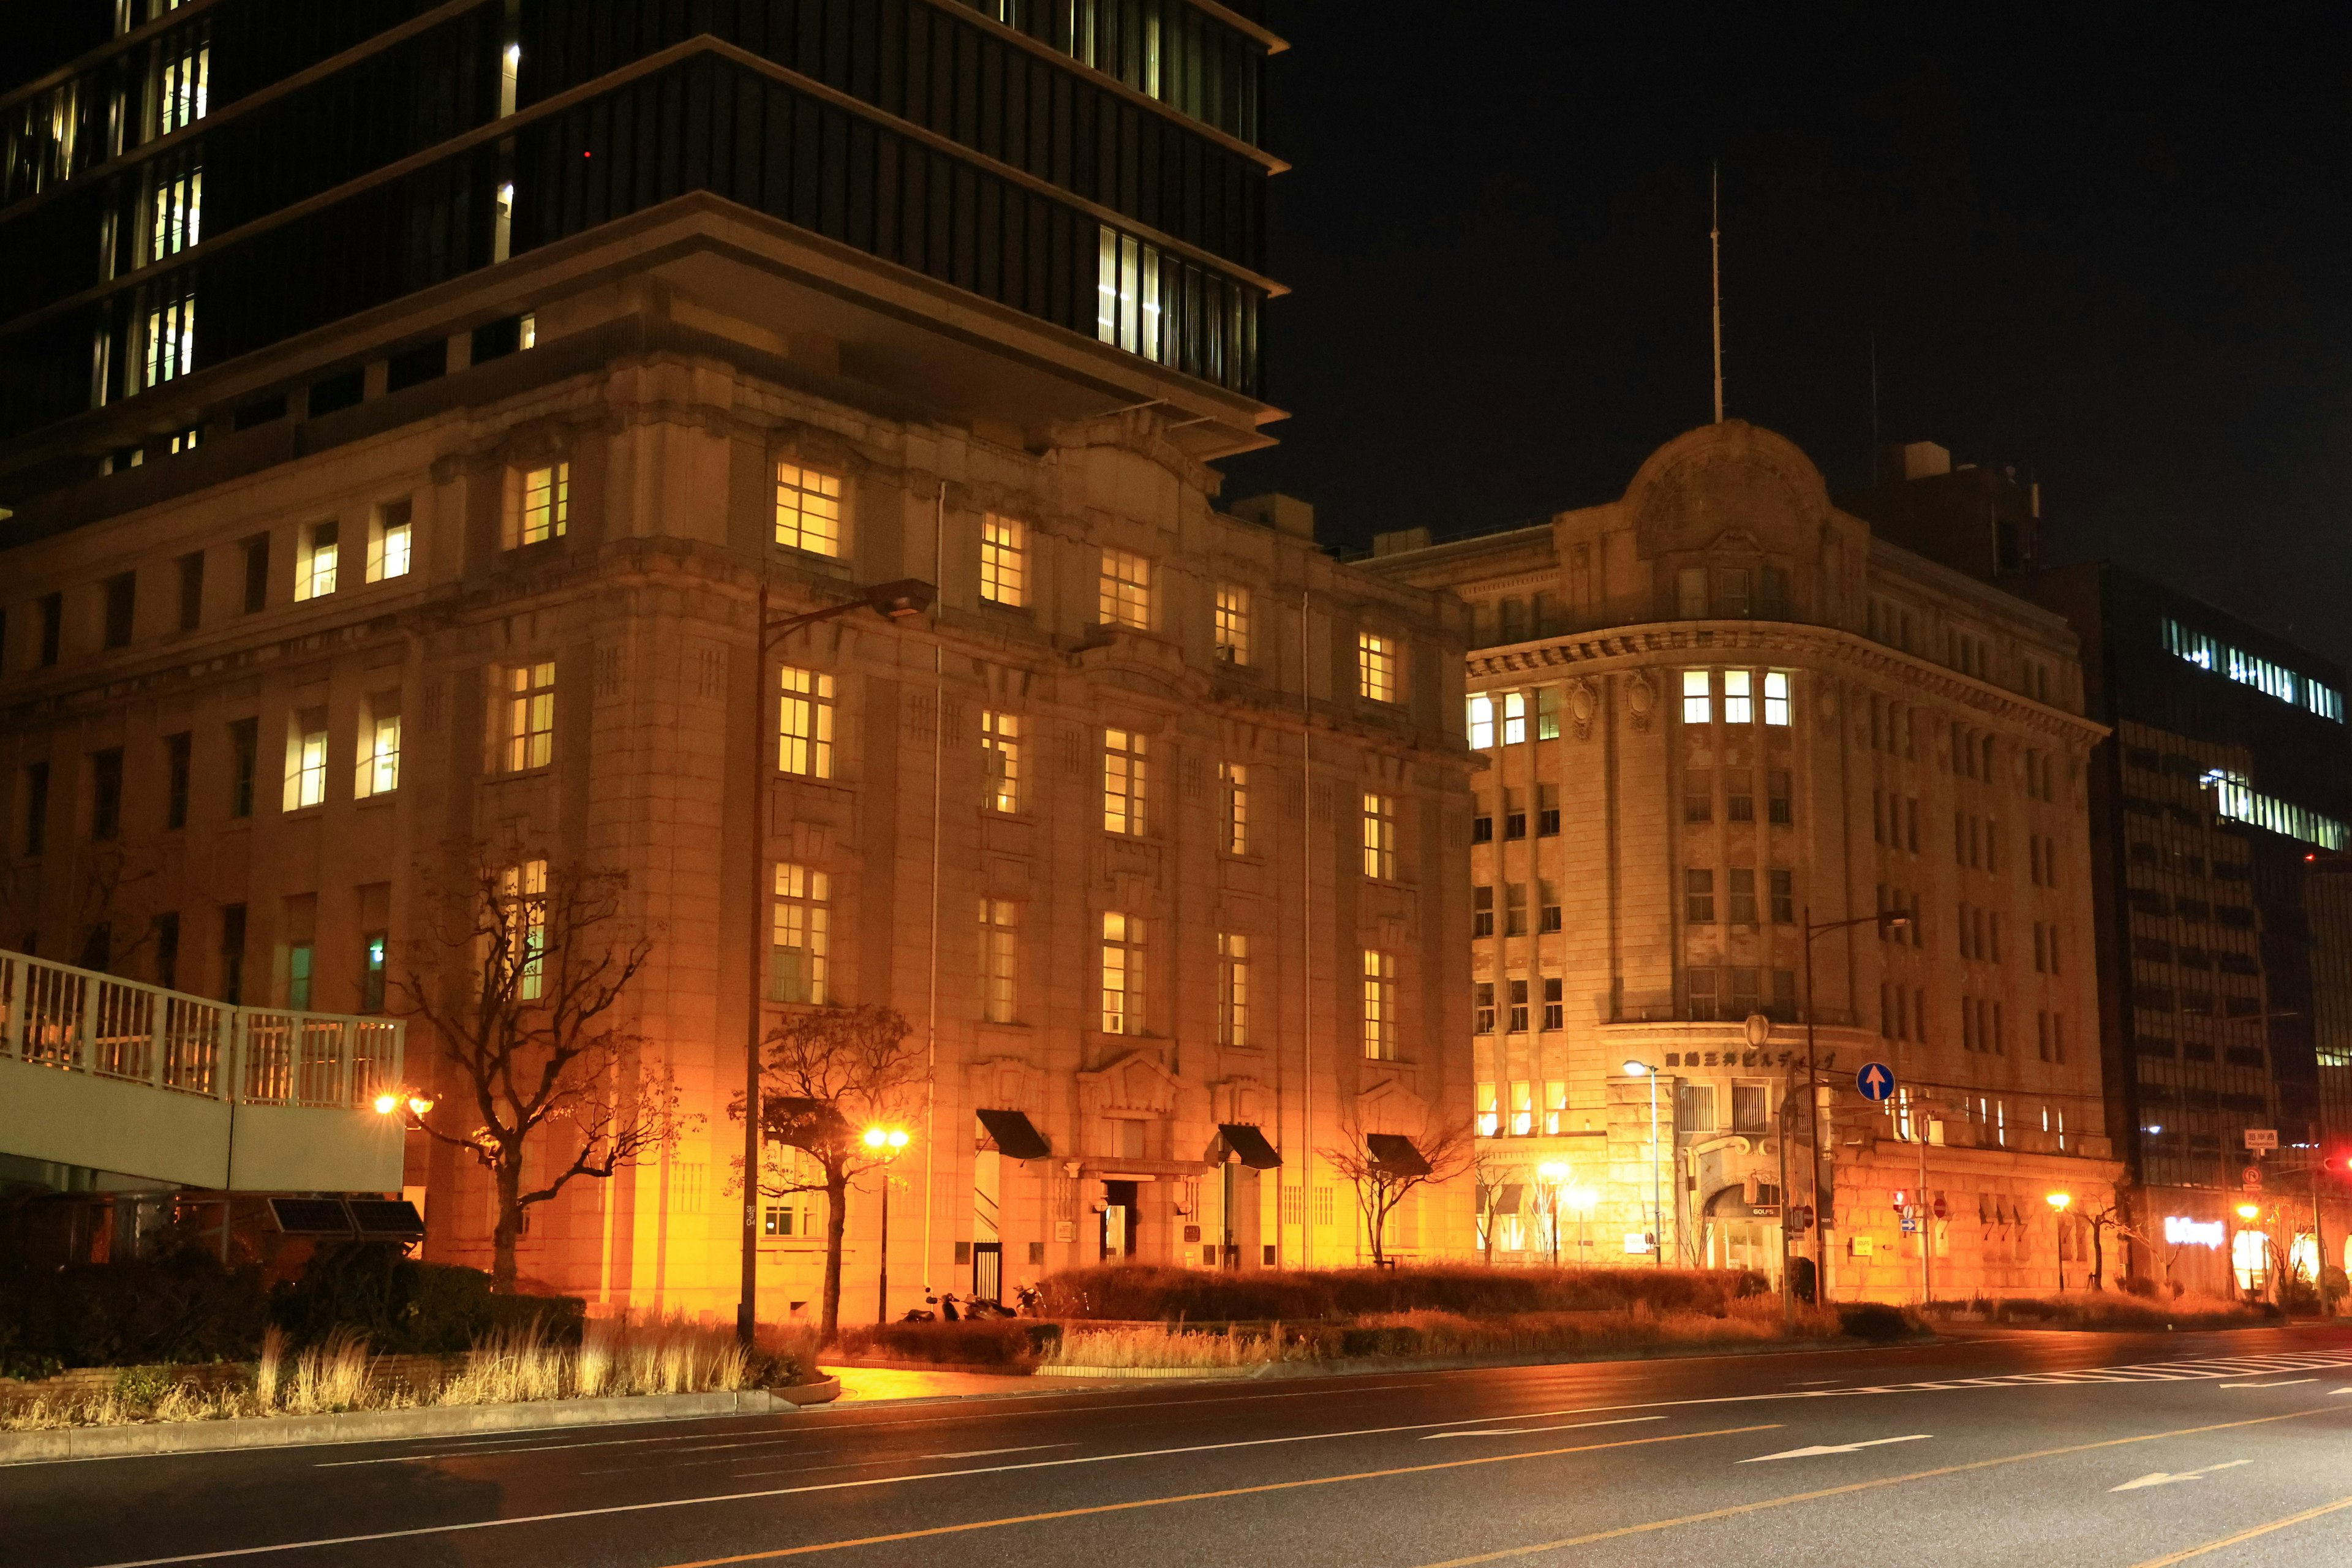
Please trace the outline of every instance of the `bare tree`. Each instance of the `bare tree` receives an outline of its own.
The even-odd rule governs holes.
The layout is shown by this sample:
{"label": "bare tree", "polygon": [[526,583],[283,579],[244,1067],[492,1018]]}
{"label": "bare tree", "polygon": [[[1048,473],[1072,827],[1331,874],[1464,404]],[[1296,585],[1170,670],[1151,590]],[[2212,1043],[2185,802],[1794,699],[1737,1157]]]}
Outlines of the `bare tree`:
{"label": "bare tree", "polygon": [[1368,1247],[1376,1268],[1386,1264],[1386,1233],[1389,1217],[1407,1196],[1424,1184],[1445,1183],[1473,1167],[1476,1143],[1467,1121],[1443,1124],[1427,1116],[1414,1135],[1368,1131],[1351,1116],[1341,1121],[1342,1144],[1319,1152],[1353,1186]]}
{"label": "bare tree", "polygon": [[[887,1163],[892,1148],[875,1149],[863,1138],[867,1128],[904,1123],[919,1107],[929,1073],[921,1049],[907,1044],[911,1026],[896,1008],[866,1003],[856,1006],[825,1005],[794,1009],[765,1037],[761,1112],[763,1151],[772,1144],[782,1156],[799,1150],[806,1159],[762,1157],[759,1182],[763,1198],[823,1191],[827,1207],[825,1258],[821,1306],[821,1343],[837,1340],[847,1190],[856,1176]],[[730,1104],[730,1116],[740,1121],[744,1112],[740,1093]]]}
{"label": "bare tree", "polygon": [[[2118,1183],[2108,1204],[2091,1210],[2086,1215],[2092,1228],[2094,1253],[2093,1277],[2095,1288],[2104,1288],[2105,1250],[2104,1237],[2111,1231],[2123,1242],[2138,1247],[2147,1255],[2156,1269],[2155,1284],[2165,1296],[2170,1297],[2170,1269],[2179,1247],[2166,1240],[2159,1230],[2148,1223],[2154,1213],[2138,1189]],[[2129,1249],[2126,1249],[2125,1268],[2129,1271]]]}
{"label": "bare tree", "polygon": [[[625,994],[652,955],[653,942],[622,912],[626,877],[617,871],[566,867],[551,871],[543,859],[495,867],[478,853],[470,888],[443,900],[423,952],[430,966],[407,966],[396,982],[410,1002],[406,1012],[432,1027],[456,1080],[418,1122],[436,1141],[468,1152],[489,1174],[497,1201],[492,1289],[504,1293],[517,1289],[517,1246],[529,1207],[552,1200],[575,1178],[606,1179],[647,1155],[670,1148],[703,1119],[681,1114],[672,1070],[645,1058],[644,1038],[625,1022],[620,1009]],[[536,1140],[543,1153],[541,1173],[526,1185],[526,1149]]]}
{"label": "bare tree", "polygon": [[1492,1144],[1475,1141],[1468,1166],[1477,1184],[1479,1239],[1484,1260],[1490,1267],[1494,1265],[1497,1233],[1501,1215],[1499,1207],[1502,1190],[1521,1173],[1518,1165]]}

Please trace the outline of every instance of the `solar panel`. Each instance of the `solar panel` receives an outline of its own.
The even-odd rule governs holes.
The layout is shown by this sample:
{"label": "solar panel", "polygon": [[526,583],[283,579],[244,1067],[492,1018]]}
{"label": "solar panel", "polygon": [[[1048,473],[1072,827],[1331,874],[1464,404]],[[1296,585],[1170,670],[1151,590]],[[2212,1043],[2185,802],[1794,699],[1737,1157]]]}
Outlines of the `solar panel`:
{"label": "solar panel", "polygon": [[345,1202],[362,1237],[411,1238],[424,1236],[425,1228],[421,1215],[414,1204],[406,1199],[351,1198]]}
{"label": "solar panel", "polygon": [[271,1213],[280,1233],[291,1235],[352,1236],[354,1224],[341,1199],[330,1198],[274,1197],[268,1200]]}

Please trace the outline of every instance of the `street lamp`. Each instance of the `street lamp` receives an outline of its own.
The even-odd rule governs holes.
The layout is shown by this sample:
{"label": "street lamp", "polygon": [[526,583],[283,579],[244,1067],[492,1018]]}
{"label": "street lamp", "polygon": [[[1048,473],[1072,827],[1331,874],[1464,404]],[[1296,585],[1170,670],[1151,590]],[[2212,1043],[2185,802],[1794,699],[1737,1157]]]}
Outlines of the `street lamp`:
{"label": "street lamp", "polygon": [[1651,1157],[1654,1192],[1653,1207],[1652,1247],[1654,1267],[1663,1268],[1662,1177],[1660,1163],[1658,1110],[1656,1094],[1656,1075],[1647,1063],[1630,1058],[1621,1065],[1628,1076],[1645,1077],[1649,1079],[1651,1135]]}
{"label": "street lamp", "polygon": [[2066,1213],[2072,1202],[2070,1194],[2061,1191],[2048,1194],[2045,1200],[2053,1210],[2059,1228],[2056,1243],[2059,1285],[2061,1295],[2066,1289],[2063,1249],[2064,1246],[2063,1227]]}
{"label": "street lamp", "polygon": [[876,1125],[866,1129],[862,1136],[863,1144],[882,1163],[880,1169],[881,1195],[877,1297],[877,1322],[887,1323],[887,1257],[889,1184],[888,1163],[906,1149],[910,1135],[902,1128]]}
{"label": "street lamp", "polygon": [[[2227,1262],[2233,1284],[2240,1290],[2250,1293],[2255,1289],[2250,1279],[2242,1279],[2239,1259],[2240,1249],[2239,1241],[2243,1230],[2231,1237]],[[2242,1226],[2258,1221],[2261,1213],[2259,1205],[2249,1201],[2236,1205],[2235,1212]],[[2252,1271],[2247,1268],[2244,1273],[2250,1276]],[[2264,1273],[2269,1272],[2265,1265]]]}
{"label": "street lamp", "polygon": [[[1806,1032],[1807,1111],[1814,1145],[1815,1305],[1828,1305],[1827,1229],[1831,1216],[1833,1180],[1831,1142],[1822,1125],[1817,1063],[1812,958],[1813,943],[1820,935],[1864,924],[1876,924],[1883,932],[1909,925],[1909,916],[1882,910],[1870,915],[1819,923],[1811,922],[1809,905],[1804,909],[1803,990]],[[1784,1226],[1789,1194],[1783,1193]]]}
{"label": "street lamp", "polygon": [[1564,1163],[1554,1161],[1542,1163],[1538,1169],[1538,1176],[1546,1190],[1545,1208],[1549,1228],[1549,1249],[1553,1267],[1558,1267],[1559,1260],[1559,1247],[1558,1211],[1562,1196],[1561,1188],[1572,1174],[1570,1168]]}
{"label": "street lamp", "polygon": [[747,907],[747,1005],[744,1118],[745,1125],[738,1335],[745,1349],[752,1348],[755,1334],[759,1225],[759,1174],[761,1152],[761,1054],[765,995],[762,954],[767,934],[764,881],[768,783],[776,766],[769,721],[771,688],[765,679],[770,650],[795,631],[866,608],[894,622],[921,614],[930,606],[936,591],[931,584],[912,579],[895,580],[868,588],[861,597],[773,621],[769,618],[770,594],[764,555],[754,624],[755,656],[751,663],[749,762],[751,852],[744,858],[752,881]]}
{"label": "street lamp", "polygon": [[420,1091],[412,1090],[395,1091],[387,1090],[377,1095],[373,1101],[374,1110],[380,1115],[390,1116],[404,1109],[415,1118],[419,1120],[432,1110],[436,1102],[428,1096]]}

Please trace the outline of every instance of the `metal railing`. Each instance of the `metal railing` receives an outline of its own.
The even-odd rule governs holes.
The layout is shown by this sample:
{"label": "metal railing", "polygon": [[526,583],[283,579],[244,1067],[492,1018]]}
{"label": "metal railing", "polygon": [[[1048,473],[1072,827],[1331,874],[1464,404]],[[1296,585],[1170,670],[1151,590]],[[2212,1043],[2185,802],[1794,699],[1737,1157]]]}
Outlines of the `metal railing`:
{"label": "metal railing", "polygon": [[0,1058],[210,1099],[232,1099],[242,1103],[332,1108],[365,1107],[381,1091],[401,1088],[405,1024],[397,1020],[272,1008],[240,1007],[11,952],[0,951]]}

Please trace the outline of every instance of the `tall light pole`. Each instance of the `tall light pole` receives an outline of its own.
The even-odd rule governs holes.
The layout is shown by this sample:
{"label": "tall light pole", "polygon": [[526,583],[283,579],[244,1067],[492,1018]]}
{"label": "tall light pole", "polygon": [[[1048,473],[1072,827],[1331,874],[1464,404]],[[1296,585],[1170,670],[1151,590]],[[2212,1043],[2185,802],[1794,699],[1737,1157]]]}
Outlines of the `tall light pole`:
{"label": "tall light pole", "polygon": [[1653,1206],[1652,1247],[1654,1266],[1663,1268],[1662,1170],[1660,1162],[1658,1110],[1656,1093],[1656,1074],[1648,1064],[1638,1059],[1629,1058],[1622,1065],[1627,1075],[1645,1077],[1649,1079],[1651,1161],[1653,1167]]}
{"label": "tall light pole", "polygon": [[895,622],[928,610],[936,593],[931,584],[909,578],[868,588],[861,597],[814,611],[770,620],[770,591],[763,562],[753,630],[754,654],[750,685],[748,766],[751,852],[745,858],[751,882],[746,914],[747,999],[740,1276],[737,1335],[743,1347],[752,1348],[755,1335],[759,1227],[759,1178],[761,1152],[761,1052],[765,996],[763,951],[767,940],[765,883],[768,784],[776,769],[775,728],[770,721],[772,692],[782,698],[765,680],[769,652],[794,631],[867,607]]}
{"label": "tall light pole", "polygon": [[[1812,966],[1813,942],[1822,934],[1864,924],[1876,924],[1883,932],[1909,925],[1908,916],[1882,910],[1870,915],[1816,924],[1811,921],[1809,905],[1804,908],[1803,1003],[1806,1021],[1807,1110],[1814,1145],[1815,1305],[1828,1305],[1827,1229],[1833,1196],[1832,1152],[1822,1111],[1816,1047],[1816,1016]],[[1784,1191],[1784,1224],[1787,1196]]]}
{"label": "tall light pole", "polygon": [[2066,1288],[2063,1250],[2064,1246],[2063,1230],[2066,1215],[2072,1201],[2070,1193],[2060,1191],[2046,1194],[2046,1201],[2052,1208],[2056,1218],[2054,1247],[2057,1261],[2059,1289],[2062,1297]]}
{"label": "tall light pole", "polygon": [[890,1163],[907,1146],[910,1137],[903,1128],[877,1126],[866,1128],[861,1141],[881,1162],[878,1168],[881,1190],[877,1294],[877,1323],[887,1323],[887,1255]]}

